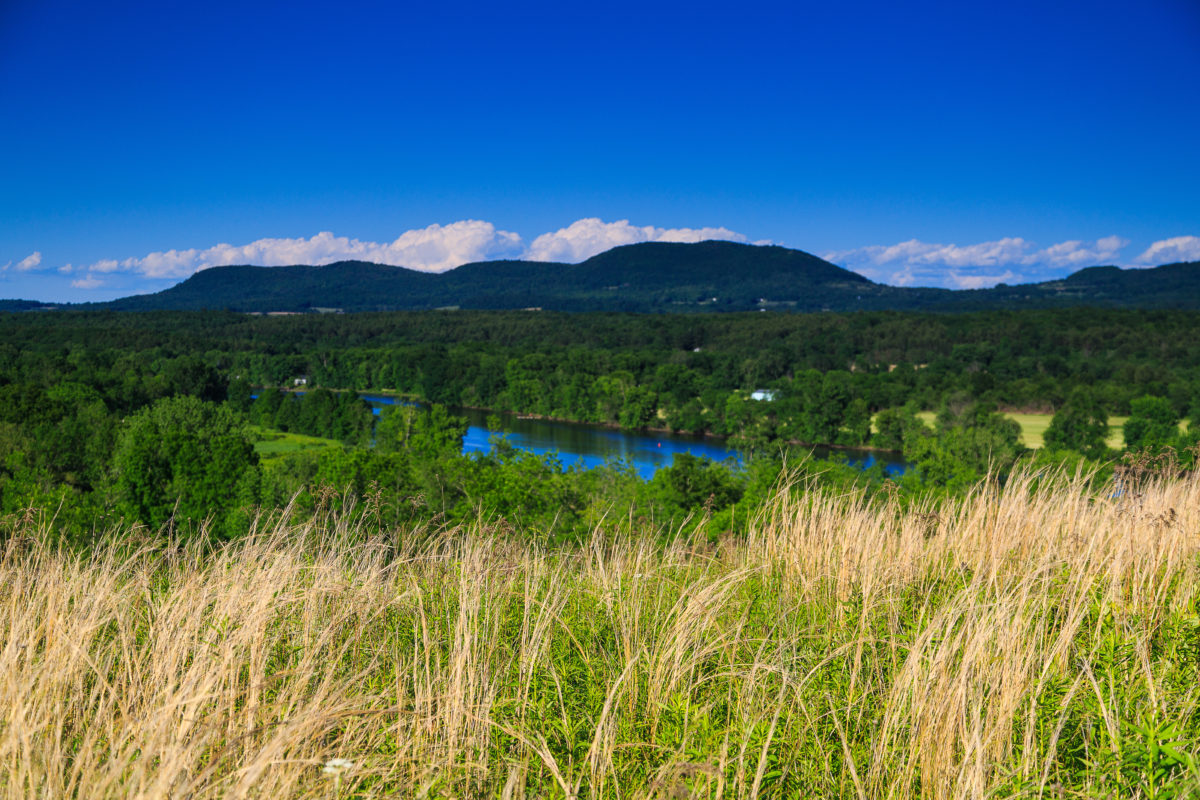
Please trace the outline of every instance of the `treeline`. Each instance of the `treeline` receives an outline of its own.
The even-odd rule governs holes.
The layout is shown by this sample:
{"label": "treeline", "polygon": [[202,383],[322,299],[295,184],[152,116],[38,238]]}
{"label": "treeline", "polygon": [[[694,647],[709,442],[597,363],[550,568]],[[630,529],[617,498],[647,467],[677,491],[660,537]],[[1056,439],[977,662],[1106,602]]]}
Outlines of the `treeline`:
{"label": "treeline", "polygon": [[604,406],[629,383],[652,393],[664,411],[685,395],[771,388],[809,371],[847,373],[846,384],[873,412],[913,402],[932,411],[957,392],[1010,409],[1056,409],[1079,387],[1086,387],[1109,414],[1129,414],[1133,399],[1148,395],[1167,398],[1182,417],[1192,413],[1200,396],[1200,318],[1192,312],[1087,310],[945,314],[870,312],[847,314],[736,314],[711,316],[500,312],[429,312],[261,317],[220,312],[155,313],[33,313],[0,315],[0,368],[25,373],[73,374],[83,384],[120,381],[127,372],[150,369],[156,379],[182,356],[192,356],[224,375],[240,375],[255,385],[290,386],[295,377],[306,376],[310,384],[336,388],[391,389],[450,405],[477,405],[593,421],[616,421]]}
{"label": "treeline", "polygon": [[[674,316],[516,312],[445,312],[302,316],[267,318],[225,313],[119,313],[12,314],[0,316],[0,368],[10,381],[45,384],[47,375],[97,388],[115,409],[134,409],[159,396],[181,394],[211,397],[231,378],[256,387],[291,386],[302,377],[310,388],[389,390],[440,404],[489,408],[629,428],[649,427],[736,437],[737,445],[748,448],[783,442],[860,446],[869,443],[871,415],[908,405],[928,412],[973,402],[1008,410],[1058,411],[1080,389],[1107,415],[1129,415],[1137,398],[1163,397],[1179,419],[1200,414],[1200,317],[1190,312],[1065,311],[956,314],[858,313],[854,314]],[[330,431],[295,421],[302,409],[285,405],[265,424],[353,441],[362,425]],[[772,402],[752,401],[755,390],[768,392]]]}

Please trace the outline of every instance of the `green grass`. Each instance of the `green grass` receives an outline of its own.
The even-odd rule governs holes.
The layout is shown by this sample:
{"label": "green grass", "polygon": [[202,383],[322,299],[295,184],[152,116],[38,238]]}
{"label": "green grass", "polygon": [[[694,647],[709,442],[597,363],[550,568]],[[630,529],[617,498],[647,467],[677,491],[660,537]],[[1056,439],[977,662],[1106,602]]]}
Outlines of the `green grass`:
{"label": "green grass", "polygon": [[251,426],[251,432],[255,439],[255,450],[261,460],[266,460],[280,457],[289,453],[337,448],[342,448],[342,444],[334,440],[266,429],[258,426]]}
{"label": "green grass", "polygon": [[1109,416],[1109,435],[1107,441],[1108,446],[1117,449],[1123,448],[1125,444],[1123,430],[1125,422],[1128,420],[1128,416]]}
{"label": "green grass", "polygon": [[[1053,416],[1052,414],[1029,414],[1008,413],[1004,415],[1015,420],[1021,425],[1023,440],[1026,445],[1031,448],[1040,448],[1044,445],[1043,438]],[[1125,445],[1123,429],[1129,416],[1110,416],[1108,420],[1109,425],[1108,446],[1115,449],[1122,449]],[[1179,429],[1186,432],[1188,425],[1187,420],[1180,422]]]}
{"label": "green grass", "polygon": [[1016,421],[1021,427],[1022,439],[1027,447],[1035,449],[1042,447],[1044,434],[1053,418],[1053,414],[1034,414],[1006,413],[1005,416]]}
{"label": "green grass", "polygon": [[[1043,447],[1045,434],[1054,414],[1034,413],[1021,413],[1007,412],[1003,415],[1014,420],[1021,426],[1022,439],[1027,448],[1038,449]],[[1107,442],[1110,448],[1119,449],[1124,447],[1123,427],[1128,416],[1109,416],[1109,434]],[[917,416],[929,425],[933,425],[936,415],[933,411],[919,412]],[[1186,429],[1186,423],[1181,423],[1181,429]]]}

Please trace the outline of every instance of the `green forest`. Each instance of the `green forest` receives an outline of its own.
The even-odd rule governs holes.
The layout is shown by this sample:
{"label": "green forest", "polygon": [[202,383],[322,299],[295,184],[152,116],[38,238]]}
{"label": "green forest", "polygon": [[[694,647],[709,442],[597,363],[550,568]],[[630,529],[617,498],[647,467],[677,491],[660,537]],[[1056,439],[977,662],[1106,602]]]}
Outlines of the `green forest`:
{"label": "green forest", "polygon": [[[1062,310],[949,314],[881,312],[701,316],[458,311],[264,317],[226,312],[81,312],[19,313],[0,315],[0,512],[14,516],[35,507],[56,513],[62,535],[85,544],[117,520],[144,524],[151,530],[190,529],[204,519],[217,537],[237,537],[261,510],[291,505],[298,512],[368,503],[381,522],[452,521],[488,516],[553,541],[582,537],[602,518],[641,519],[667,533],[686,520],[716,536],[741,527],[783,474],[825,485],[853,485],[918,501],[967,491],[986,475],[1002,480],[1019,463],[1085,466],[1107,476],[1123,455],[1107,445],[1109,416],[1124,416],[1125,450],[1191,468],[1200,424],[1200,318],[1181,311]],[[630,429],[666,430],[723,437],[744,456],[741,464],[719,464],[684,455],[646,482],[622,462],[589,471],[518,450],[501,439],[489,455],[461,455],[465,421],[454,407],[480,408]],[[805,455],[811,445],[875,448],[903,453],[912,466],[901,478]],[[999,411],[1054,413],[1040,450],[1029,450],[1017,424]],[[420,404],[390,407],[378,418],[358,391],[393,393]]]}

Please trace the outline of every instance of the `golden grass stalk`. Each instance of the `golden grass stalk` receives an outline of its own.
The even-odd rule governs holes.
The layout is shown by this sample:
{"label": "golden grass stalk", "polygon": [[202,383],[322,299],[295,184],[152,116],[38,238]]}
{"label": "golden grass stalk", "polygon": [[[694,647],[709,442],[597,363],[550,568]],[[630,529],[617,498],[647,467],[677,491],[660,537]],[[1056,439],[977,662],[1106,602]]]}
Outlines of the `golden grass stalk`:
{"label": "golden grass stalk", "polygon": [[437,532],[368,530],[364,517],[262,518],[249,538],[214,549],[193,540],[135,546],[128,532],[112,531],[106,545],[84,554],[54,549],[52,521],[29,518],[8,522],[0,564],[0,794],[9,798],[476,797],[834,797],[1145,796],[1195,779],[1193,764],[1139,767],[1135,723],[1175,724],[1175,751],[1200,741],[1200,619],[1197,608],[1200,543],[1200,481],[1192,477],[1147,482],[1136,498],[1088,491],[1086,478],[1023,475],[938,505],[904,511],[894,502],[784,486],[743,537],[709,548],[684,540],[597,536],[578,546],[549,551],[475,527]]}

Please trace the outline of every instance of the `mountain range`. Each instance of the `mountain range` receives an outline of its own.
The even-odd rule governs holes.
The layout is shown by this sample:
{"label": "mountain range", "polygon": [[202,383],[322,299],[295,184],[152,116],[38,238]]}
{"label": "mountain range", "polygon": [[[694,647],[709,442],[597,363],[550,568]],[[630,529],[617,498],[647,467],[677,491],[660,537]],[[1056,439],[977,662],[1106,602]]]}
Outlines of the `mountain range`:
{"label": "mountain range", "polygon": [[[1111,266],[1088,267],[1059,280],[972,290],[902,287],[880,284],[802,251],[782,247],[710,241],[695,243],[642,243],[617,247],[576,264],[506,260],[472,263],[438,274],[357,261],[345,261],[322,266],[229,266],[208,268],[163,291],[106,302],[53,307],[122,310],[182,310],[223,309],[246,312],[373,311],[451,308],[587,311],[688,312],[767,310],[820,311],[885,310],[936,310],[953,311],[1081,306],[1200,309],[1200,262],[1170,264],[1148,269],[1122,269]],[[0,300],[0,310],[31,310],[51,307],[38,301]]]}

